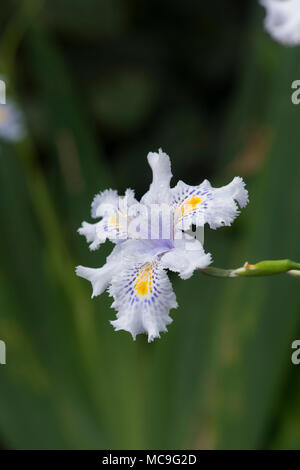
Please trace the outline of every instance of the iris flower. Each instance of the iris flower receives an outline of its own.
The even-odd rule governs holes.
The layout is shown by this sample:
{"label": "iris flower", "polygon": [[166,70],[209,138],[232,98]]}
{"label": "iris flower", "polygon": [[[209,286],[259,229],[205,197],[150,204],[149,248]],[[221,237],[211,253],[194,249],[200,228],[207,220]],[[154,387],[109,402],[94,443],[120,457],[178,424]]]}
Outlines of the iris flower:
{"label": "iris flower", "polygon": [[25,132],[23,115],[17,106],[13,102],[9,101],[5,104],[0,104],[0,139],[12,142],[16,142],[20,140],[25,136]]}
{"label": "iris flower", "polygon": [[300,0],[261,0],[261,4],[265,7],[266,10],[265,27],[269,34],[277,41],[286,45],[293,45],[300,44]]}
{"label": "iris flower", "polygon": [[148,153],[148,161],[153,173],[153,180],[148,191],[139,202],[135,199],[134,192],[128,189],[123,197],[118,196],[117,192],[110,189],[96,195],[92,204],[92,218],[102,218],[95,224],[84,222],[78,232],[85,236],[93,251],[108,239],[116,244],[105,265],[96,269],[80,266],[76,269],[77,274],[91,282],[93,289],[92,297],[99,296],[106,288],[114,300],[112,306],[117,312],[117,319],[111,322],[115,329],[129,331],[135,340],[137,334],[147,333],[149,342],[159,336],[160,331],[167,332],[167,325],[173,321],[169,315],[170,310],[177,307],[176,298],[166,270],[177,272],[182,279],[190,278],[195,270],[207,267],[211,262],[211,255],[205,252],[203,246],[191,231],[192,226],[203,227],[206,223],[213,229],[226,225],[230,225],[239,213],[239,206],[244,207],[248,201],[248,195],[243,180],[236,176],[231,183],[221,188],[213,188],[206,179],[198,186],[189,186],[180,180],[175,187],[169,188],[172,175],[169,157],[160,149],[158,153]]}

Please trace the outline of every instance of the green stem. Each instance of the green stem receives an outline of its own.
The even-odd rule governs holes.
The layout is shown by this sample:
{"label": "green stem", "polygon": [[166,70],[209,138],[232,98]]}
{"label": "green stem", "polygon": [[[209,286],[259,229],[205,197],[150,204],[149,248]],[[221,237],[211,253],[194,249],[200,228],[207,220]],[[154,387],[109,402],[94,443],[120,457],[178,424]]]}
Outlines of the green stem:
{"label": "green stem", "polygon": [[203,272],[201,273],[214,277],[220,277],[224,278],[229,277],[237,277],[231,273],[233,273],[235,271],[231,269],[225,269],[213,267],[206,267],[208,268],[200,269],[200,272]]}
{"label": "green stem", "polygon": [[295,262],[288,259],[282,260],[268,260],[259,262],[255,264],[249,264],[247,261],[242,267],[235,269],[224,269],[213,267],[208,267],[204,269],[199,270],[204,274],[209,275],[215,277],[225,277],[229,278],[242,277],[257,277],[273,275],[287,273],[293,276],[300,277],[300,263]]}

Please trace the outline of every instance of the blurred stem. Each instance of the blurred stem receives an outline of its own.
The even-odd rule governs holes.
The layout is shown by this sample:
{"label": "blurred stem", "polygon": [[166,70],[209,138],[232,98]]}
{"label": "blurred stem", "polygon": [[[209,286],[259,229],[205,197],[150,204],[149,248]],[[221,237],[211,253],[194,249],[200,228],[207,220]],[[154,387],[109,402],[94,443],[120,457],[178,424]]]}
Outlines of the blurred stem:
{"label": "blurred stem", "polygon": [[204,274],[209,275],[215,277],[224,277],[228,278],[245,277],[257,277],[273,275],[278,274],[287,273],[293,276],[300,276],[300,263],[295,262],[288,259],[282,260],[268,260],[259,262],[255,264],[249,264],[247,261],[242,267],[235,269],[225,269],[213,267],[208,267],[204,269],[199,270]]}
{"label": "blurred stem", "polygon": [[214,277],[221,277],[225,278],[230,277],[236,277],[232,275],[232,274],[234,270],[229,269],[225,269],[213,267],[206,267],[208,268],[200,269],[198,270],[204,274]]}
{"label": "blurred stem", "polygon": [[[46,261],[53,273],[55,280],[62,287],[74,313],[74,325],[79,345],[78,353],[83,364],[91,400],[102,420],[109,410],[103,412],[102,399],[107,402],[106,398],[101,395],[100,385],[98,376],[95,372],[95,364],[99,364],[99,350],[94,308],[86,295],[86,290],[81,287],[81,282],[76,278],[74,270],[75,264],[70,250],[64,236],[63,225],[57,213],[44,175],[39,163],[37,152],[34,144],[28,134],[26,139],[16,144],[16,151],[22,163],[25,177],[33,208],[42,231],[45,242],[45,251]],[[11,95],[14,95],[14,70],[16,62],[16,52],[24,34],[33,22],[43,3],[43,0],[24,0],[17,12],[9,22],[1,38],[0,44],[0,72],[4,73],[5,77],[9,82]],[[113,426],[107,431],[112,436],[115,431]]]}
{"label": "blurred stem", "polygon": [[5,74],[5,75],[9,81],[13,81],[13,70],[15,62],[16,51],[22,39],[28,28],[32,23],[43,6],[44,0],[27,0],[20,2],[20,6],[12,17],[8,22],[1,36],[0,57],[1,57],[0,68],[0,72]]}
{"label": "blurred stem", "polygon": [[28,137],[26,140],[17,145],[17,149],[24,168],[32,203],[41,226],[45,240],[50,261],[54,270],[56,279],[60,282],[66,292],[75,313],[76,324],[80,342],[84,355],[90,351],[92,345],[96,343],[93,315],[89,306],[90,302],[86,301],[86,296],[76,279],[74,269],[74,263],[62,233],[60,220],[59,221],[43,174],[39,167],[34,147]]}
{"label": "blurred stem", "polygon": [[[46,243],[48,257],[54,270],[56,279],[60,282],[68,296],[73,308],[78,336],[83,353],[91,362],[91,358],[96,355],[96,350],[91,351],[96,342],[96,332],[91,309],[86,299],[85,291],[82,290],[74,275],[74,264],[61,229],[61,224],[56,213],[44,176],[40,168],[34,145],[28,136],[27,139],[17,144],[16,149],[22,162],[32,203],[43,231]],[[1,59],[0,68],[4,70],[11,86],[11,94],[13,94],[13,73],[18,46],[27,30],[34,21],[45,0],[28,0],[20,2],[20,6],[10,20],[1,36],[0,54]]]}
{"label": "blurred stem", "polygon": [[[46,252],[46,261],[52,270],[56,282],[60,284],[66,295],[74,313],[75,329],[79,346],[79,353],[82,359],[91,399],[101,419],[104,415],[100,392],[98,375],[95,371],[95,364],[99,365],[100,358],[98,352],[98,344],[97,331],[95,323],[94,309],[81,284],[80,280],[75,276],[75,263],[64,237],[61,223],[56,212],[46,181],[38,161],[35,148],[28,136],[25,141],[16,144],[16,149],[22,162],[32,204],[44,236]],[[114,428],[108,429],[109,435],[114,435]]]}

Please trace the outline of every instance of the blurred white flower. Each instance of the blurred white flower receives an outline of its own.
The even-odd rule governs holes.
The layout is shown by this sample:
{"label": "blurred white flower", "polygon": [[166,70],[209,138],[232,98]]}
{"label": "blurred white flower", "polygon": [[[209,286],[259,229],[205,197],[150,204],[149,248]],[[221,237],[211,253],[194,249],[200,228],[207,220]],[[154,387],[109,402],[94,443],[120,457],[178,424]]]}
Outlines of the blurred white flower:
{"label": "blurred white flower", "polygon": [[92,250],[96,249],[107,239],[114,242],[116,246],[103,267],[96,269],[78,266],[76,271],[78,275],[90,281],[93,287],[92,297],[100,295],[107,287],[114,300],[112,305],[117,311],[117,319],[111,322],[115,329],[129,331],[135,340],[136,334],[147,333],[149,342],[158,337],[161,331],[167,331],[166,326],[173,321],[169,315],[170,309],[177,307],[176,298],[165,270],[177,272],[182,279],[187,279],[193,275],[194,270],[206,268],[211,262],[211,255],[205,253],[202,244],[188,233],[193,224],[202,228],[206,222],[214,229],[231,223],[239,213],[237,202],[242,208],[248,203],[248,196],[243,180],[237,176],[229,185],[219,188],[213,188],[207,180],[198,186],[190,186],[180,181],[174,188],[170,188],[170,181],[172,177],[170,158],[159,149],[159,153],[148,153],[148,161],[153,173],[153,180],[148,191],[138,203],[132,190],[127,190],[124,197],[120,197],[115,190],[106,190],[95,197],[92,206],[92,218],[103,218],[95,224],[83,223],[78,232],[85,236]]}
{"label": "blurred white flower", "polygon": [[261,5],[266,8],[265,28],[274,39],[279,42],[286,45],[295,45],[300,44],[300,0],[260,0]]}
{"label": "blurred white flower", "polygon": [[21,140],[25,135],[25,131],[23,114],[19,109],[13,102],[10,101],[5,104],[0,104],[0,139],[9,141],[14,142]]}

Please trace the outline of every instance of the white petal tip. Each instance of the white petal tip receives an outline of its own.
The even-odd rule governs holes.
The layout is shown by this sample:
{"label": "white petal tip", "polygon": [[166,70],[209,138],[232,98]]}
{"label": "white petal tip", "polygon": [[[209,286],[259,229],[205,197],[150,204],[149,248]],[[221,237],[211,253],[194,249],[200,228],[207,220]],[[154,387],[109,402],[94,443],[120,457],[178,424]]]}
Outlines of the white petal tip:
{"label": "white petal tip", "polygon": [[260,3],[266,10],[266,15],[264,23],[265,28],[272,38],[283,45],[290,46],[296,45],[300,43],[300,5],[298,0],[261,0]]}
{"label": "white petal tip", "polygon": [[91,214],[92,218],[96,218],[103,217],[108,210],[115,208],[118,204],[118,194],[116,190],[108,189],[102,192],[101,192],[95,196],[91,206]]}
{"label": "white petal tip", "polygon": [[80,277],[84,277],[83,273],[84,273],[85,268],[82,266],[77,266],[75,269],[75,271],[76,275]]}

